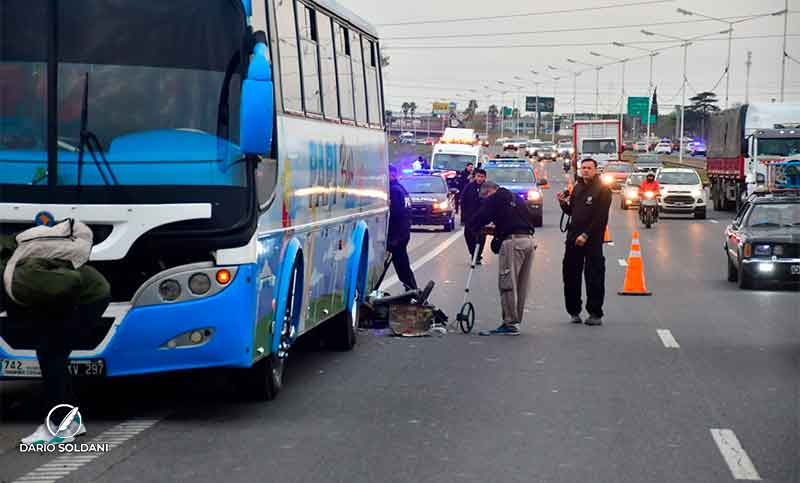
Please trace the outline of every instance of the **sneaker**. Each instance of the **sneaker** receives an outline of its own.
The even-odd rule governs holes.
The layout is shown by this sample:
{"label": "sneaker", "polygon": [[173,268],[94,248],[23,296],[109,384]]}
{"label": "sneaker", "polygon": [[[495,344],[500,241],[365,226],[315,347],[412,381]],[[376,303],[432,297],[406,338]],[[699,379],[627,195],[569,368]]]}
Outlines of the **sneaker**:
{"label": "sneaker", "polygon": [[582,324],[583,322],[583,321],[580,316],[581,315],[572,315],[570,321],[574,324]]}
{"label": "sneaker", "polygon": [[20,443],[28,445],[37,444],[41,444],[49,442],[53,437],[53,436],[46,427],[46,425],[42,424],[30,435],[26,437],[21,439]]}
{"label": "sneaker", "polygon": [[476,261],[476,265],[482,265],[482,259],[480,258],[479,257]]}
{"label": "sneaker", "polygon": [[602,319],[601,317],[597,317],[593,315],[590,315],[590,316],[585,322],[586,325],[593,326],[600,326],[603,324]]}
{"label": "sneaker", "polygon": [[481,331],[479,334],[483,336],[498,335],[508,335],[515,336],[520,335],[519,328],[515,325],[507,324],[503,323],[497,328],[492,330],[486,331]]}

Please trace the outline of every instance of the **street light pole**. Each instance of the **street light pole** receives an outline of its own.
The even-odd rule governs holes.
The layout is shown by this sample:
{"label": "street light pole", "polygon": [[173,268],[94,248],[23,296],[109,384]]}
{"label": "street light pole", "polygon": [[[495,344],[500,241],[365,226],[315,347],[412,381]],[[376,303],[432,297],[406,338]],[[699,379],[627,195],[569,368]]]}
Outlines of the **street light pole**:
{"label": "street light pole", "polygon": [[687,62],[689,42],[685,42],[683,46],[684,48],[683,71],[682,99],[681,110],[680,129],[679,152],[679,163],[683,163],[683,147],[685,112],[686,92],[687,76],[686,72],[687,68]]}
{"label": "street light pole", "polygon": [[746,66],[747,67],[746,74],[745,98],[745,104],[749,104],[749,90],[750,72],[752,63],[751,59],[752,55],[752,51],[748,51],[747,55],[747,59]]}
{"label": "street light pole", "polygon": [[785,81],[786,64],[787,54],[787,48],[786,44],[787,40],[788,16],[789,16],[788,4],[788,0],[785,0],[784,21],[784,30],[783,34],[782,55],[781,81],[780,92],[780,102],[784,103]]}
{"label": "street light pole", "polygon": [[556,134],[555,125],[556,125],[555,118],[555,101],[557,93],[557,84],[561,77],[554,77],[553,96],[554,101],[553,110],[551,114],[552,120],[552,141],[554,145],[556,138]]}

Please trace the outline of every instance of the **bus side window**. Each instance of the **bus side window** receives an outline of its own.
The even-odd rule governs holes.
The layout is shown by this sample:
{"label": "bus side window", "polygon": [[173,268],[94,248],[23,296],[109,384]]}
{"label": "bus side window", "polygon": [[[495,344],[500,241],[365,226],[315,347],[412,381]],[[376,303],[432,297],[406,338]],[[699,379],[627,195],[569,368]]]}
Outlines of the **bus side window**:
{"label": "bus side window", "polygon": [[294,0],[275,0],[275,10],[277,19],[278,43],[278,49],[280,60],[280,65],[282,96],[284,110],[298,112],[302,112],[302,105],[300,75],[300,67],[294,9]]}
{"label": "bus side window", "polygon": [[365,80],[363,58],[361,43],[361,35],[351,31],[350,41],[352,65],[353,65],[353,88],[356,111],[356,121],[360,124],[367,124],[367,106]]}
{"label": "bus side window", "polygon": [[335,24],[336,58],[336,66],[338,73],[338,82],[340,99],[341,119],[354,120],[354,109],[352,68],[350,56],[351,52],[349,30],[339,24]]}
{"label": "bus side window", "polygon": [[376,44],[372,41],[364,39],[364,55],[366,70],[366,76],[369,124],[376,126],[381,126],[381,108],[378,88],[379,84],[378,71],[378,64]]}
{"label": "bus side window", "polygon": [[317,44],[318,36],[317,36],[316,13],[313,9],[298,2],[297,6],[298,18],[298,29],[300,38],[303,84],[305,107],[306,112],[322,114],[320,81],[318,67]]}
{"label": "bus side window", "polygon": [[319,43],[324,113],[325,117],[328,119],[338,120],[339,116],[338,98],[333,35],[331,19],[322,13],[317,12],[318,45]]}

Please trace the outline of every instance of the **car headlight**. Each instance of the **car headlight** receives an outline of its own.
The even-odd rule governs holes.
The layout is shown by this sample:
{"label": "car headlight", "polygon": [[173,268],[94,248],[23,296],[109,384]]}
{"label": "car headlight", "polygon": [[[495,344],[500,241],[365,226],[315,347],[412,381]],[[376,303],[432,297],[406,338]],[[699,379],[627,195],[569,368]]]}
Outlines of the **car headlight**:
{"label": "car headlight", "polygon": [[536,190],[531,190],[527,192],[527,200],[532,201],[537,201],[541,199],[541,193],[540,193]]}
{"label": "car headlight", "polygon": [[603,174],[601,178],[601,180],[605,185],[609,185],[614,183],[614,176],[610,174]]}
{"label": "car headlight", "polygon": [[433,204],[433,208],[439,210],[447,210],[449,207],[449,202],[446,200],[441,202]]}
{"label": "car headlight", "polygon": [[626,198],[630,199],[634,199],[638,198],[638,190],[633,189],[629,189],[625,194]]}
{"label": "car headlight", "polygon": [[772,253],[772,247],[767,244],[757,244],[753,246],[753,251],[756,256],[770,256]]}

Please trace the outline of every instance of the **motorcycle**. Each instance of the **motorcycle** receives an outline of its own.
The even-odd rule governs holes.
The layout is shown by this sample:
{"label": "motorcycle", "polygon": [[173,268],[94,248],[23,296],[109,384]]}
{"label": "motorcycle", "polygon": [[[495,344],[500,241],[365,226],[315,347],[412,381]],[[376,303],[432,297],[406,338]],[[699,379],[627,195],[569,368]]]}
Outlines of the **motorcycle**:
{"label": "motorcycle", "polygon": [[649,229],[657,221],[658,213],[658,201],[655,193],[647,190],[641,200],[641,204],[639,213],[642,223]]}
{"label": "motorcycle", "polygon": [[568,174],[571,168],[571,160],[569,159],[565,159],[563,162],[563,166],[564,172]]}

